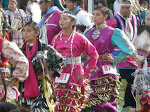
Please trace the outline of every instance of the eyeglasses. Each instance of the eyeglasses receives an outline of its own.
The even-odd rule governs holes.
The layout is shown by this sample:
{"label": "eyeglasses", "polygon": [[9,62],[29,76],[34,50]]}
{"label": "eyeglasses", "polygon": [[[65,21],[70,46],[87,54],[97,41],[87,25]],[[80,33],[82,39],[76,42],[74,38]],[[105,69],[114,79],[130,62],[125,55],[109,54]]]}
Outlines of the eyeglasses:
{"label": "eyeglasses", "polygon": [[42,4],[46,1],[39,1],[38,4]]}

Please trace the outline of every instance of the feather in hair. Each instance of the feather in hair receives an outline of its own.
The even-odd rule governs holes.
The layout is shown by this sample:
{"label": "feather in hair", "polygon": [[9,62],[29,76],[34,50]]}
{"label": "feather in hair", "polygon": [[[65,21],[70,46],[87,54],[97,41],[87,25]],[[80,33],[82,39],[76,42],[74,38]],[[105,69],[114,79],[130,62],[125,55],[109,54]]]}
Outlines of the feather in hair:
{"label": "feather in hair", "polygon": [[136,49],[142,49],[148,52],[150,51],[150,33],[148,31],[144,30],[143,32],[136,37],[133,41],[133,43]]}
{"label": "feather in hair", "polygon": [[32,16],[32,21],[33,21],[39,24],[39,23],[41,20],[41,11],[40,7],[38,3],[34,3],[30,4],[31,6],[30,5]]}

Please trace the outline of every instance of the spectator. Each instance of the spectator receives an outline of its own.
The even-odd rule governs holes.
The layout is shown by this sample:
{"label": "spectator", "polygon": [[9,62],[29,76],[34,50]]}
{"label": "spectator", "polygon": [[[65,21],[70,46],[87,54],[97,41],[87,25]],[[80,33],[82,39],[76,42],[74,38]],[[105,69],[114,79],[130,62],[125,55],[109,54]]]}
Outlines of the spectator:
{"label": "spectator", "polygon": [[43,17],[39,25],[41,32],[41,36],[39,37],[43,40],[41,41],[45,43],[51,44],[51,42],[54,36],[59,33],[61,29],[59,25],[60,15],[61,17],[61,11],[55,6],[54,5],[54,1],[52,0],[40,0],[39,3],[43,16]]}
{"label": "spectator", "polygon": [[9,22],[12,28],[12,31],[10,32],[11,34],[9,38],[10,40],[17,44],[19,48],[21,48],[23,44],[23,37],[21,33],[20,34],[20,30],[23,26],[25,22],[25,19],[26,15],[24,11],[22,9],[18,9],[18,4],[17,0],[9,0],[9,5],[8,3],[9,10],[6,10],[5,13],[8,17],[9,18]]}
{"label": "spectator", "polygon": [[[124,31],[124,32],[130,40],[132,43],[132,41],[137,35],[137,29],[140,24],[138,17],[137,17],[132,13],[133,9],[133,5],[131,1],[129,0],[123,0],[121,4],[120,13],[121,14],[116,14],[114,17],[107,21],[107,25],[110,26],[112,26],[114,28],[118,28]],[[134,95],[131,91],[131,86],[133,83],[134,77],[130,75],[135,71],[135,70],[137,67],[137,65],[134,60],[130,57],[128,57],[128,58],[117,66],[118,69],[122,79],[126,79],[127,83],[127,87],[125,93],[124,99],[125,105],[122,107],[125,109],[129,107],[133,108],[132,109],[136,108],[136,102],[134,96],[135,96],[135,92]],[[117,55],[117,50],[116,53]],[[115,51],[114,52],[115,54]]]}
{"label": "spectator", "polygon": [[71,10],[73,14],[76,15],[77,20],[76,22],[77,26],[79,24],[86,26],[87,28],[91,28],[92,26],[91,20],[88,13],[83,9],[80,7],[81,3],[81,0],[67,0],[67,8],[68,8],[70,12]]}
{"label": "spectator", "polygon": [[142,1],[140,5],[142,8],[147,9],[148,9],[148,2],[146,1]]}
{"label": "spectator", "polygon": [[100,0],[99,2],[98,0],[98,6],[102,6],[107,8],[108,10],[108,15],[107,20],[113,17],[113,13],[111,9],[108,8],[105,1],[104,0]]}
{"label": "spectator", "polygon": [[8,9],[8,6],[9,0],[0,0],[2,1],[3,9],[6,10]]}
{"label": "spectator", "polygon": [[142,1],[140,7],[141,5],[140,16],[140,20],[141,24],[144,24],[145,22],[145,16],[148,9],[148,2],[146,1]]}

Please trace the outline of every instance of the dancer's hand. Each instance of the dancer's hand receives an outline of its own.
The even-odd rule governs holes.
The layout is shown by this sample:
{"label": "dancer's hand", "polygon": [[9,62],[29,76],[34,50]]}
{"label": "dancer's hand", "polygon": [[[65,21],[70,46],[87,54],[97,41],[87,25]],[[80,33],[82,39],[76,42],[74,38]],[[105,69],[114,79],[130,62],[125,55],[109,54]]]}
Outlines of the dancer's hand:
{"label": "dancer's hand", "polygon": [[87,79],[86,76],[82,75],[79,75],[75,77],[75,81],[77,82],[81,82],[82,80]]}
{"label": "dancer's hand", "polygon": [[54,75],[52,74],[56,73],[52,70],[50,71],[48,71],[48,73],[50,77]]}
{"label": "dancer's hand", "polygon": [[112,56],[110,53],[105,53],[103,56],[102,60],[105,61],[113,63],[114,58]]}

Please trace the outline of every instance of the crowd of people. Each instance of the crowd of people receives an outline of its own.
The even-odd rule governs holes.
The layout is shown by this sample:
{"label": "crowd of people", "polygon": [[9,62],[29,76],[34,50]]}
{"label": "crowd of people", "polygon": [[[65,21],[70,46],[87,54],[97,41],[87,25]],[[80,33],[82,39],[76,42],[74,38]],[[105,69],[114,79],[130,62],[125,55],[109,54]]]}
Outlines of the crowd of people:
{"label": "crowd of people", "polygon": [[[52,0],[29,0],[26,5],[21,10],[19,7],[20,2],[17,0],[7,0],[8,7],[4,7],[5,0],[0,1],[1,6],[0,11],[0,90],[0,112],[118,112],[128,112],[129,109],[135,112],[150,112],[150,47],[150,17],[149,4],[147,1],[131,0],[115,0],[113,4],[109,5],[105,0],[94,0],[94,7],[93,12],[91,15],[83,8],[87,1],[77,0]],[[124,98],[124,104],[121,110],[118,110],[117,99],[119,95],[118,91],[121,83],[121,79],[125,79],[127,83]],[[141,106],[140,110],[137,109],[137,102],[139,102]],[[140,100],[136,102],[136,95],[140,95]],[[60,5],[56,5],[56,1]]]}

